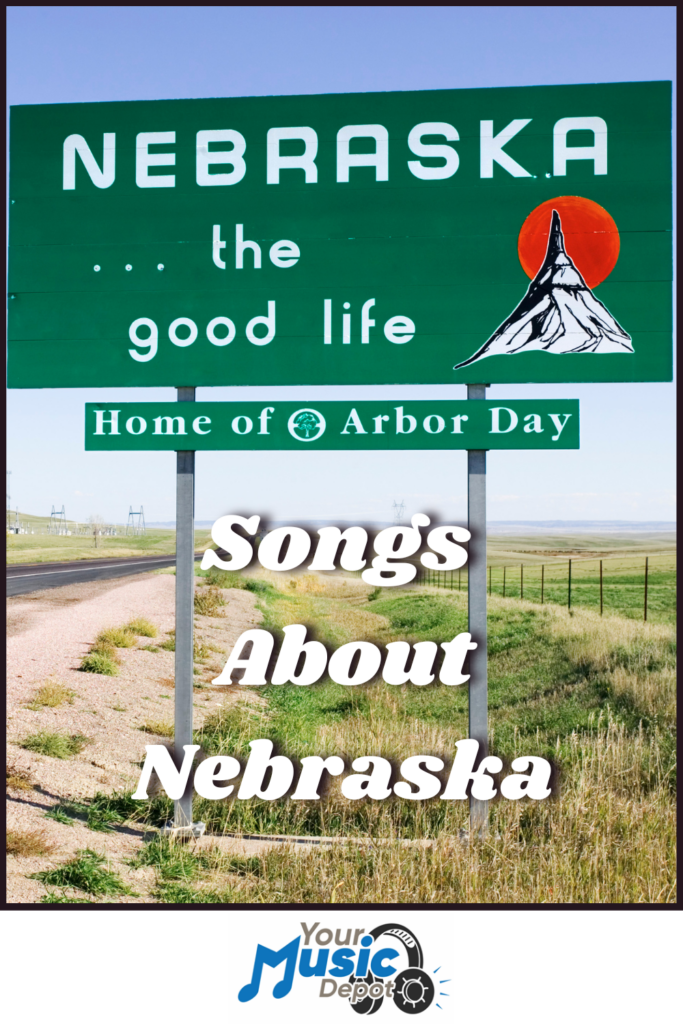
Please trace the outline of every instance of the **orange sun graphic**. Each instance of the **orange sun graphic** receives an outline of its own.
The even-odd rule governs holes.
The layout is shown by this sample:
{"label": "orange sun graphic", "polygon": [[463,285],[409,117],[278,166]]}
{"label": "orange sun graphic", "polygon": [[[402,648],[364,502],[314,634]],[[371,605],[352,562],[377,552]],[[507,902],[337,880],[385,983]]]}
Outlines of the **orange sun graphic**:
{"label": "orange sun graphic", "polygon": [[615,221],[603,207],[591,200],[576,196],[561,196],[547,201],[535,208],[526,218],[519,234],[518,251],[520,262],[526,274],[533,279],[543,263],[546,254],[552,211],[556,209],[560,217],[566,251],[583,277],[589,288],[594,288],[610,274],[616,264],[620,249],[620,237]]}

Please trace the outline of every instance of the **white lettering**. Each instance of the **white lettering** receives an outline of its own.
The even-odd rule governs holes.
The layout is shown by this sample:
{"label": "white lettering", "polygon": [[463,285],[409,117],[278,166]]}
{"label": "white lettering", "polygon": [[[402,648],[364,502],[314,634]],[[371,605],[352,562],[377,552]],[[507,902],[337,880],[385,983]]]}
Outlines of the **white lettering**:
{"label": "white lettering", "polygon": [[564,414],[564,419],[561,423],[561,415],[555,414],[549,414],[549,416],[554,425],[558,432],[550,439],[554,441],[558,440],[563,430],[572,414]]}
{"label": "white lettering", "polygon": [[384,326],[384,332],[386,339],[395,344],[405,344],[413,339],[415,332],[415,325],[411,318],[400,316],[396,316],[389,319]]}
{"label": "white lettering", "polygon": [[[143,317],[136,320],[132,323],[129,329],[129,335],[130,341],[140,349],[148,348],[148,350],[145,354],[135,350],[128,350],[129,354],[135,361],[142,362],[147,362],[154,358],[158,350],[158,329],[154,321]],[[150,333],[148,339],[143,339],[139,338],[137,332],[140,327],[145,327],[149,329]]]}
{"label": "white lettering", "polygon": [[481,120],[480,125],[480,178],[492,178],[494,163],[498,164],[514,177],[531,177],[530,173],[504,151],[503,147],[526,126],[530,123],[531,119],[516,119],[511,122],[494,137],[493,132],[493,120]]}
{"label": "white lettering", "polygon": [[445,790],[441,796],[442,800],[448,799],[467,800],[467,785],[472,780],[471,794],[474,799],[481,800],[488,800],[493,798],[497,792],[493,780],[486,772],[497,773],[502,770],[503,764],[500,758],[495,756],[488,756],[483,759],[475,772],[474,765],[479,747],[478,741],[473,739],[464,739],[456,743],[457,751]]}
{"label": "white lettering", "polygon": [[120,410],[109,410],[109,417],[105,421],[106,410],[95,410],[96,422],[96,428],[94,432],[95,435],[106,435],[104,428],[105,424],[110,426],[109,435],[119,435],[118,422],[118,418]]}
{"label": "white lettering", "polygon": [[235,786],[215,786],[216,782],[234,779],[241,773],[240,763],[233,757],[221,755],[206,758],[197,767],[194,778],[194,786],[197,793],[206,799],[213,800],[218,800],[226,798],[233,792]]}
{"label": "white lettering", "polygon": [[185,793],[195,753],[201,748],[197,745],[185,745],[183,761],[179,771],[175,766],[169,749],[162,745],[150,745],[145,748],[147,752],[136,791],[131,798],[138,800],[148,799],[147,791],[153,770],[157,774],[160,784],[171,799],[180,799]]}
{"label": "white lettering", "polygon": [[[267,316],[258,316],[249,321],[246,327],[246,336],[251,343],[258,346],[264,346],[268,344],[273,340],[276,330],[276,305],[275,301],[267,301],[268,312]],[[263,324],[266,328],[266,334],[262,337],[258,337],[255,332],[255,328]]]}
{"label": "white lettering", "polygon": [[149,145],[172,144],[176,142],[176,134],[173,130],[167,132],[147,132],[139,133],[136,138],[136,185],[141,188],[152,188],[175,187],[175,175],[149,175],[149,168],[159,166],[174,166],[176,161],[175,153],[160,153],[150,154]]}
{"label": "white lettering", "polygon": [[244,240],[244,228],[243,224],[236,224],[236,269],[244,269],[244,253],[245,249],[252,249],[254,256],[254,269],[261,269],[261,249],[259,244],[253,241]]}
{"label": "white lettering", "polygon": [[[255,796],[265,800],[273,800],[278,799],[285,795],[292,784],[294,773],[293,763],[287,757],[280,755],[270,757],[273,747],[272,741],[264,739],[250,741],[251,752],[246,766],[242,783],[239,790],[239,799],[249,799]],[[268,785],[263,790],[263,785],[268,769],[272,769]]]}
{"label": "white lettering", "polygon": [[[567,117],[559,120],[554,126],[553,132],[554,152],[554,167],[553,172],[555,176],[567,176],[566,164],[568,160],[593,160],[594,175],[607,175],[607,125],[602,117]],[[569,132],[575,130],[588,130],[592,132],[594,141],[592,146],[568,147],[567,142],[567,136]]]}
{"label": "white lettering", "polygon": [[63,190],[73,190],[76,186],[76,152],[80,157],[83,165],[94,185],[99,188],[109,188],[115,179],[115,133],[103,133],[103,158],[101,171],[86,141],[82,135],[74,134],[67,137],[63,145]]}
{"label": "white lettering", "polygon": [[[274,644],[274,637],[266,630],[252,629],[241,634],[229,656],[221,674],[212,681],[212,685],[230,685],[234,682],[238,682],[242,685],[258,686],[267,684],[266,673]],[[239,673],[235,680],[231,679],[234,671]]]}
{"label": "white lettering", "polygon": [[[417,755],[408,758],[402,763],[400,771],[406,782],[398,782],[394,787],[394,793],[401,798],[411,800],[426,800],[438,795],[441,789],[441,780],[430,772],[438,772],[444,768],[444,763],[439,757],[421,755]],[[417,791],[413,792],[408,782],[418,786]]]}
{"label": "white lettering", "polygon": [[211,424],[211,419],[206,416],[199,416],[193,420],[193,431],[198,434],[205,435],[211,432],[210,426],[207,430],[202,429],[202,428]]}
{"label": "white lettering", "polygon": [[[246,149],[246,140],[242,134],[232,129],[221,129],[219,130],[203,130],[198,132],[196,138],[196,181],[199,186],[227,186],[237,184],[246,174],[246,164],[243,157]],[[232,149],[210,152],[209,145],[214,142],[223,142],[232,144]],[[231,171],[222,173],[210,173],[210,167],[214,164],[233,166]]]}
{"label": "white lettering", "polygon": [[[284,169],[300,169],[304,171],[306,183],[316,183],[318,179],[317,167],[315,163],[318,147],[318,140],[316,132],[311,127],[281,127],[270,129],[267,134],[267,184],[280,184],[280,171]],[[301,155],[283,156],[280,152],[280,140],[300,140],[304,142],[304,151]]]}
{"label": "white lettering", "polygon": [[359,416],[355,408],[350,412],[341,434],[350,434],[350,427],[354,428],[356,434],[366,434],[367,432],[363,426]]}
{"label": "white lettering", "polygon": [[[389,139],[387,130],[384,126],[376,124],[367,125],[347,125],[340,129],[337,135],[337,182],[349,182],[349,171],[350,167],[374,166],[376,170],[376,181],[389,181],[388,156],[388,147]],[[350,153],[350,140],[356,138],[375,138],[376,147],[374,153]]]}
{"label": "white lettering", "polygon": [[423,180],[433,180],[449,178],[456,173],[459,165],[459,154],[449,145],[426,144],[421,141],[423,136],[434,135],[439,135],[450,141],[459,141],[458,131],[450,124],[442,122],[424,122],[413,127],[408,136],[408,146],[415,155],[427,158],[442,158],[446,162],[441,166],[426,166],[419,161],[408,161],[408,167],[414,176]]}
{"label": "white lettering", "polygon": [[[495,407],[490,409],[492,422],[490,433],[507,433],[513,431],[516,427],[518,423],[518,417],[515,411],[507,407]],[[502,428],[500,424],[500,413],[507,413],[510,420],[508,427]]]}
{"label": "white lettering", "polygon": [[392,793],[390,788],[392,768],[390,762],[382,757],[374,756],[364,756],[353,760],[352,769],[357,772],[365,772],[372,767],[372,775],[351,775],[344,779],[341,786],[342,793],[347,799],[354,800],[362,799],[367,795],[370,799],[381,800],[385,799]]}
{"label": "white lettering", "polygon": [[237,515],[225,515],[216,520],[211,531],[212,540],[223,552],[232,556],[232,560],[228,562],[221,560],[213,549],[209,548],[205,551],[201,564],[202,571],[214,566],[222,569],[234,571],[244,568],[249,565],[253,557],[253,548],[251,542],[235,533],[232,527],[237,526],[243,528],[249,535],[255,535],[261,518],[257,515],[247,518]]}

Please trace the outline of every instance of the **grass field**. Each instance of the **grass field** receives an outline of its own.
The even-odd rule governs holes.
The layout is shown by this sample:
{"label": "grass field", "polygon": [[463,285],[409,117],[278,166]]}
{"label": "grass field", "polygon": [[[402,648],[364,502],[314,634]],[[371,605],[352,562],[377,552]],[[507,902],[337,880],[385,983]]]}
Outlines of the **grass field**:
{"label": "grass field", "polygon": [[[563,605],[574,608],[579,607],[600,611],[619,614],[630,618],[644,619],[646,610],[648,621],[674,623],[676,615],[676,561],[674,552],[647,556],[609,556],[600,560],[589,558],[573,558],[570,567],[567,558],[537,563],[513,561],[514,555],[502,564],[489,563],[487,570],[488,591],[492,595],[522,598],[533,602]],[[468,575],[465,570],[443,573],[421,569],[417,578],[421,585],[432,585],[441,589],[467,591]],[[645,578],[647,557],[647,603],[645,597]]]}
{"label": "grass field", "polygon": [[[7,534],[7,560],[9,564],[26,564],[100,558],[174,554],[176,541],[175,530],[148,528],[145,535],[136,537],[123,535],[98,537],[97,548],[92,536],[60,536],[44,534]],[[210,530],[202,529],[195,532],[195,548],[200,550],[207,546],[210,540]],[[120,527],[121,532],[125,534],[125,527]]]}
{"label": "grass field", "polygon": [[[157,842],[147,855],[157,872],[156,899],[173,903],[657,903],[675,900],[675,720],[674,631],[668,624],[643,624],[618,615],[602,616],[581,608],[573,610],[492,595],[489,608],[490,747],[507,763],[523,753],[548,757],[554,766],[553,796],[543,802],[494,800],[488,837],[469,843],[461,839],[468,826],[468,807],[457,802],[388,800],[350,802],[341,797],[337,778],[321,802],[196,801],[195,814],[216,835],[224,832],[369,838],[364,845],[345,844],[294,854],[285,847],[249,860],[209,857]],[[207,753],[229,753],[245,759],[250,739],[271,737],[278,751],[294,758],[341,753],[348,762],[362,754],[382,755],[396,764],[412,754],[429,753],[451,761],[457,740],[467,736],[467,688],[388,686],[380,681],[349,690],[328,681],[309,687],[263,687],[255,698],[238,689],[195,738]],[[397,638],[444,641],[466,628],[466,595],[425,588],[386,593],[369,603],[369,588],[351,578],[284,577],[269,574],[272,585],[260,594],[266,627],[276,632],[290,622],[308,623],[312,634],[332,648],[355,638],[383,644]],[[171,807],[165,798],[148,805],[144,813],[149,823],[164,821]],[[398,841],[434,839],[430,848]],[[141,814],[128,800],[125,813]]]}

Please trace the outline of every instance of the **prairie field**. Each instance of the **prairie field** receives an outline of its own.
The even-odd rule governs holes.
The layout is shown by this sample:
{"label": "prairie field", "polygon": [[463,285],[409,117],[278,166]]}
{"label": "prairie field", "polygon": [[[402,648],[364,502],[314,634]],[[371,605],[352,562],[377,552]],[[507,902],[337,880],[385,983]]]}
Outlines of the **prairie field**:
{"label": "prairie field", "polygon": [[[387,800],[351,802],[341,797],[337,778],[320,802],[195,800],[195,820],[205,820],[209,836],[280,836],[284,841],[253,857],[229,857],[216,848],[181,846],[157,839],[145,845],[140,862],[156,872],[152,901],[174,903],[365,903],[606,904],[675,902],[675,716],[674,631],[670,625],[643,623],[628,618],[492,595],[489,607],[489,656],[490,749],[508,765],[517,756],[534,753],[553,762],[553,795],[544,802],[492,800],[488,834],[470,841],[465,802]],[[450,764],[458,740],[467,736],[467,688],[392,686],[377,682],[347,689],[327,680],[309,687],[229,688],[224,703],[205,720],[195,739],[206,754],[229,753],[246,760],[250,739],[271,738],[276,751],[297,760],[308,755],[342,754],[347,762],[363,754],[383,755],[396,765],[412,754],[433,754]],[[283,625],[303,622],[330,650],[350,640],[367,639],[381,645],[399,638],[442,642],[466,629],[466,594],[423,587],[376,594],[355,578],[267,574],[247,578],[210,569],[204,585],[244,587],[257,592],[265,626],[277,635]],[[159,796],[142,810],[126,796],[98,797],[97,807],[155,825],[169,817],[170,801]],[[286,843],[286,837],[327,837],[335,842],[324,846]]]}
{"label": "prairie field", "polygon": [[[62,562],[86,559],[100,559],[110,557],[132,557],[148,555],[171,555],[175,553],[176,539],[175,530],[167,529],[148,528],[144,536],[125,536],[125,527],[119,527],[119,536],[100,536],[96,547],[92,536],[82,535],[63,536],[43,533],[25,534],[8,534],[6,538],[7,546],[7,563],[12,564],[31,564],[47,562]],[[196,530],[195,542],[198,549],[206,547],[209,540],[209,530]]]}

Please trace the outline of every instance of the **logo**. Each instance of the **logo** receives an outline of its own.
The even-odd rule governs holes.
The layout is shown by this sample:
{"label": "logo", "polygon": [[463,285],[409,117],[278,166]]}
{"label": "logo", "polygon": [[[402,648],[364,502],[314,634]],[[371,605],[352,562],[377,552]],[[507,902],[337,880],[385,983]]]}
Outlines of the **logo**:
{"label": "logo", "polygon": [[290,434],[299,441],[310,442],[318,440],[323,434],[326,428],[326,422],[322,414],[313,408],[304,408],[293,412],[288,421],[288,429]]}
{"label": "logo", "polygon": [[530,213],[521,229],[518,242],[519,259],[525,272],[532,280],[526,294],[517,307],[479,350],[454,368],[460,368],[490,356],[541,350],[553,354],[578,353],[634,353],[631,338],[591,290],[611,273],[618,259],[620,244],[618,228],[609,213],[596,203],[583,197],[565,196],[545,202]]}
{"label": "logo", "polygon": [[244,1004],[259,995],[264,967],[276,968],[284,964],[283,976],[273,985],[272,994],[278,1000],[290,994],[296,976],[320,979],[319,999],[339,997],[348,1002],[352,1011],[363,1016],[373,1015],[390,999],[400,1011],[412,1015],[422,1013],[434,1003],[441,1010],[441,1005],[434,1000],[450,994],[439,990],[448,982],[437,980],[440,965],[430,972],[426,969],[422,948],[415,934],[406,927],[393,923],[378,926],[366,933],[364,928],[331,929],[316,923],[311,926],[301,922],[303,936],[298,936],[277,951],[258,943],[253,966],[251,981],[240,989],[237,999]]}

